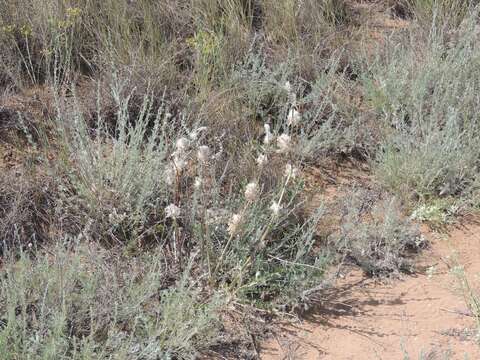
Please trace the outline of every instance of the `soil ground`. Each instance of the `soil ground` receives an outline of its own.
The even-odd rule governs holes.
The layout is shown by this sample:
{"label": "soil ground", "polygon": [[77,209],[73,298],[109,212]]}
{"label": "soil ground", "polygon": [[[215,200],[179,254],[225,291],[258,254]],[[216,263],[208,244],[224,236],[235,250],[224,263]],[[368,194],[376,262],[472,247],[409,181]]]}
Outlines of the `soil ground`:
{"label": "soil ground", "polygon": [[477,288],[477,276],[480,272],[480,223],[471,221],[468,225],[463,225],[450,229],[446,235],[424,231],[432,245],[418,259],[418,272],[414,275],[406,275],[399,279],[381,282],[367,277],[358,270],[352,269],[337,281],[330,293],[323,294],[320,300],[300,324],[279,326],[277,334],[263,345],[261,359],[284,359],[367,360],[374,359],[430,359],[459,359],[480,359],[480,348],[477,341],[474,318],[468,309],[457,279],[452,275],[451,266],[458,264],[462,265],[473,288]]}

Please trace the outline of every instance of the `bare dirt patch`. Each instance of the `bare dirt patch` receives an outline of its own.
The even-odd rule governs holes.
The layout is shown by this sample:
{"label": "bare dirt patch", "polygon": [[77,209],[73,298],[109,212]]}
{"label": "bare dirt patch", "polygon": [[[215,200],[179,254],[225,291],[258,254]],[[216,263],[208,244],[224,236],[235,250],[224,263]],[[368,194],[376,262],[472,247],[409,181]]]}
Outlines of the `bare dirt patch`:
{"label": "bare dirt patch", "polygon": [[431,242],[431,248],[422,255],[418,263],[418,273],[413,276],[406,276],[401,279],[383,282],[365,277],[359,270],[352,270],[339,280],[330,293],[324,294],[302,323],[282,327],[275,336],[263,346],[262,359],[396,359],[410,358],[417,359],[423,354],[429,359],[443,358],[448,353],[451,359],[480,359],[480,350],[476,341],[475,321],[467,308],[461,293],[456,290],[455,279],[448,270],[454,259],[464,266],[468,277],[475,284],[476,275],[480,273],[480,224],[470,224],[450,230],[449,236],[430,233],[426,234]]}

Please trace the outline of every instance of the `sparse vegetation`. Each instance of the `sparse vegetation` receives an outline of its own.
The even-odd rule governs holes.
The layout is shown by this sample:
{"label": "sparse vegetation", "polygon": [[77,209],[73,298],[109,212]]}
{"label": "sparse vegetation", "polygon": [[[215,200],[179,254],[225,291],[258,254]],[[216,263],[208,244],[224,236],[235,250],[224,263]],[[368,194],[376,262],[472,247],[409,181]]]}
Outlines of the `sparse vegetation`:
{"label": "sparse vegetation", "polygon": [[[0,349],[5,359],[150,359],[195,358],[220,345],[228,349],[228,335],[222,322],[224,313],[244,319],[254,310],[266,314],[301,311],[313,292],[321,288],[329,266],[341,260],[359,265],[370,275],[381,276],[411,270],[411,257],[426,244],[414,222],[446,223],[461,212],[478,210],[480,195],[479,57],[478,11],[476,1],[385,1],[383,13],[407,14],[408,28],[373,36],[363,10],[350,1],[318,0],[173,0],[37,1],[0,0],[0,267]],[[350,192],[339,212],[327,202],[312,201],[305,189],[315,184],[307,174],[311,167],[322,168],[347,161],[361,163],[375,182],[375,193],[364,190]],[[342,218],[336,229],[322,229],[323,224]],[[258,351],[248,336],[242,344],[252,352]]]}
{"label": "sparse vegetation", "polygon": [[412,271],[410,258],[411,254],[426,245],[426,241],[411,221],[407,218],[402,218],[401,212],[398,200],[394,198],[381,199],[378,195],[366,192],[359,192],[355,194],[349,194],[343,209],[340,228],[337,234],[333,234],[331,239],[337,249],[353,260],[368,273],[376,275],[402,271]]}

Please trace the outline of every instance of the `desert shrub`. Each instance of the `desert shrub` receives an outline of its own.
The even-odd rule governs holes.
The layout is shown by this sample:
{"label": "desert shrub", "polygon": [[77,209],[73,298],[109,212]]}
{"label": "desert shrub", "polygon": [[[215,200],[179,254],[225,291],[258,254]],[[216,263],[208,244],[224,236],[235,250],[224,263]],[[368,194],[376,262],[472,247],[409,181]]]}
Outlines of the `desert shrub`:
{"label": "desert shrub", "polygon": [[166,186],[164,177],[166,153],[165,136],[167,136],[165,118],[169,116],[164,108],[153,110],[151,99],[146,96],[137,116],[131,118],[129,106],[131,94],[124,94],[123,83],[119,82],[112,89],[112,96],[116,103],[117,111],[113,126],[107,123],[100,114],[94,128],[90,128],[77,104],[62,104],[58,101],[56,122],[61,149],[60,162],[52,165],[60,170],[59,176],[66,176],[68,180],[63,187],[65,194],[71,191],[75,202],[64,203],[60,206],[73,207],[80,218],[84,214],[83,225],[93,221],[95,231],[111,233],[114,240],[124,241],[131,236],[138,235],[138,231],[144,228],[156,206],[163,201],[162,194]]}
{"label": "desert shrub", "polygon": [[366,272],[371,275],[394,274],[400,271],[411,271],[410,254],[425,245],[425,241],[412,221],[403,215],[399,202],[394,198],[390,197],[382,198],[377,194],[366,191],[360,191],[348,195],[342,213],[340,229],[332,235],[330,239],[337,250],[356,263]]}
{"label": "desert shrub", "polygon": [[[431,201],[426,203],[422,203],[412,211],[411,218],[414,220],[420,221],[428,223],[431,227],[440,226],[450,223],[460,214],[465,205],[455,200],[452,196],[451,198],[436,198]],[[472,204],[467,204],[468,206]]]}
{"label": "desert shrub", "polygon": [[[293,74],[292,67],[292,63],[287,60],[283,63],[277,64],[273,67],[268,65],[263,53],[259,51],[257,52],[252,49],[241,63],[237,64],[230,78],[227,86],[231,87],[235,86],[236,95],[236,101],[240,101],[247,111],[246,117],[255,120],[265,120],[271,118],[276,122],[271,126],[280,127],[282,124],[280,118],[286,115],[289,103],[295,99],[289,98],[289,93],[283,86]],[[297,90],[294,85],[293,93],[297,93]]]}
{"label": "desert shrub", "polygon": [[[198,261],[211,284],[225,289],[233,299],[262,307],[294,307],[303,302],[302,292],[320,282],[329,258],[327,254],[314,247],[317,241],[315,230],[318,222],[319,214],[310,215],[303,213],[302,182],[298,169],[284,158],[287,154],[280,154],[274,144],[267,144],[258,158],[254,178],[231,179],[224,185],[216,170],[218,160],[213,157],[196,165],[192,160],[189,171],[180,172],[177,182],[192,185],[171,196],[174,202],[170,207],[179,211],[174,216],[173,227],[177,237],[184,236],[189,245],[185,252],[199,252]],[[226,193],[221,190],[226,184],[232,190]],[[281,167],[282,171],[272,170],[272,166]],[[235,161],[235,154],[229,154],[230,160]],[[271,166],[266,165],[267,158]],[[270,174],[276,178],[270,180]]]}
{"label": "desert shrub", "polygon": [[376,108],[384,141],[377,153],[374,166],[376,175],[393,190],[399,192],[407,190],[407,194],[422,198],[438,196],[467,194],[479,172],[480,151],[477,145],[480,127],[476,111],[478,100],[476,95],[478,87],[478,64],[479,55],[476,34],[470,26],[460,30],[454,43],[447,47],[441,35],[433,34],[428,47],[420,51],[413,43],[397,48],[371,68],[373,76],[366,80],[367,93],[372,105]]}
{"label": "desert shrub", "polygon": [[0,346],[3,350],[3,359],[82,359],[88,358],[107,359],[112,358],[145,359],[174,358],[190,359],[213,343],[218,327],[218,311],[222,304],[217,296],[204,300],[195,286],[184,276],[173,286],[168,281],[169,271],[162,259],[162,254],[146,254],[138,258],[119,258],[96,246],[67,242],[67,249],[61,245],[48,248],[47,253],[39,250],[33,259],[23,253],[18,260],[11,259],[4,267],[4,275],[0,281]]}
{"label": "desert shrub", "polygon": [[308,302],[308,297],[304,293],[322,282],[325,270],[331,259],[327,251],[314,248],[317,243],[316,228],[323,210],[319,208],[314,215],[305,219],[294,219],[300,216],[295,208],[298,188],[289,195],[285,194],[280,203],[281,210],[278,214],[271,208],[278,200],[278,192],[266,195],[253,205],[243,207],[241,212],[235,214],[240,216],[237,230],[233,234],[234,217],[230,218],[228,232],[221,242],[220,231],[213,232],[214,241],[221,250],[217,263],[215,276],[221,279],[240,301],[244,301],[258,307],[270,309],[274,308],[287,309],[297,308]]}
{"label": "desert shrub", "polygon": [[333,56],[325,66],[325,73],[317,78],[311,85],[310,92],[299,101],[304,105],[302,113],[302,124],[299,128],[300,138],[297,155],[303,160],[312,163],[317,163],[327,156],[338,155],[366,157],[374,151],[377,142],[371,125],[362,114],[358,106],[349,99],[355,92],[354,84],[347,79],[344,72],[338,72],[339,66],[339,56]]}
{"label": "desert shrub", "polygon": [[[365,154],[374,147],[371,130],[359,116],[358,106],[349,100],[354,89],[354,85],[340,69],[340,59],[342,52],[335,54],[329,59],[325,61],[323,70],[312,83],[298,77],[294,70],[295,62],[293,58],[273,66],[269,66],[262,52],[251,52],[242,63],[236,66],[230,80],[237,96],[234,101],[244,110],[244,120],[255,120],[268,123],[274,132],[280,132],[287,129],[298,139],[294,151],[295,156],[305,162],[319,162],[327,155],[360,153]],[[291,123],[294,110],[298,117],[295,123]]]}
{"label": "desert shrub", "polygon": [[[129,96],[118,84],[112,88],[118,111],[112,128],[100,116],[94,128],[89,127],[76,105],[59,102],[56,121],[62,156],[60,166],[53,166],[62,190],[58,197],[58,210],[63,216],[63,223],[73,222],[74,226],[65,226],[73,236],[79,232],[90,238],[113,245],[128,244],[127,252],[138,250],[148,242],[158,244],[167,251],[172,267],[184,268],[186,259],[196,255],[197,271],[206,276],[211,286],[225,288],[243,301],[256,303],[262,295],[273,305],[296,305],[302,291],[320,281],[328,258],[323,252],[314,249],[317,217],[302,213],[302,182],[292,154],[298,140],[278,129],[269,141],[248,140],[252,145],[247,149],[250,173],[235,170],[236,177],[227,176],[229,166],[234,166],[243,154],[236,150],[209,128],[188,120],[186,115],[171,116],[165,105],[156,111],[147,97],[138,115],[131,116],[128,105]],[[257,305],[269,306],[265,300]]]}

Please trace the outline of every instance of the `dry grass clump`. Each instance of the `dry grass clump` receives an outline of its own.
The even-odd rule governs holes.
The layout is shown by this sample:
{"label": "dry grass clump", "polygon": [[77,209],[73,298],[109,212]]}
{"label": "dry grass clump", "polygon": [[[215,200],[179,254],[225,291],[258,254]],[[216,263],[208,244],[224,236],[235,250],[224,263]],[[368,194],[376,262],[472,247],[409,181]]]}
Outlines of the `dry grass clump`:
{"label": "dry grass clump", "polygon": [[469,16],[469,12],[479,4],[478,0],[407,0],[403,0],[399,2],[401,6],[407,9],[425,26],[429,27],[433,25],[442,28],[453,28],[459,25],[465,18]]}

